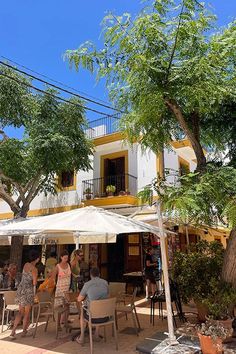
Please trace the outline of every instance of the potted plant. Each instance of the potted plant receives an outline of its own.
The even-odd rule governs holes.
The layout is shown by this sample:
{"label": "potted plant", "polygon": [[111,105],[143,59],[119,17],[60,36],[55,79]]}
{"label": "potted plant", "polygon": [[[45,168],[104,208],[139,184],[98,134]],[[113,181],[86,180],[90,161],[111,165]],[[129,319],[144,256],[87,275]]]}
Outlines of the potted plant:
{"label": "potted plant", "polygon": [[225,328],[219,322],[215,323],[210,322],[212,321],[207,321],[206,323],[202,323],[200,327],[198,327],[198,335],[202,352],[204,354],[219,354],[223,352],[222,345],[222,340],[226,338],[229,333],[229,330]]}
{"label": "potted plant", "polygon": [[231,285],[223,283],[221,280],[221,273],[223,261],[224,250],[222,244],[215,242],[200,241],[192,247],[191,252],[187,253],[181,252],[177,252],[174,257],[173,266],[173,278],[178,284],[181,297],[184,303],[187,303],[192,300],[195,302],[198,312],[198,319],[201,323],[206,320],[206,316],[212,315],[214,319],[223,319],[230,316],[230,309],[236,302],[235,292]]}
{"label": "potted plant", "polygon": [[84,194],[86,195],[86,199],[89,200],[91,199],[92,195],[91,187],[90,189],[89,187],[85,189]]}
{"label": "potted plant", "polygon": [[94,193],[94,199],[98,199],[100,196],[98,192]]}
{"label": "potted plant", "polygon": [[106,188],[106,192],[108,196],[113,196],[116,190],[116,187],[113,185],[107,185]]}

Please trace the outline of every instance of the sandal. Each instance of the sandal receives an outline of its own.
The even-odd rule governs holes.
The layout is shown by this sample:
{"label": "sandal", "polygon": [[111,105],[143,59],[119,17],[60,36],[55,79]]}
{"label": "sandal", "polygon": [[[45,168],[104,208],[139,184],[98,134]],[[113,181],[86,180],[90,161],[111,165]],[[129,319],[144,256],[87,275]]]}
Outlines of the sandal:
{"label": "sandal", "polygon": [[84,338],[83,340],[79,338],[81,337],[77,337],[75,340],[77,343],[83,346],[84,344]]}
{"label": "sandal", "polygon": [[9,337],[11,340],[15,340],[16,339],[16,335],[11,333]]}

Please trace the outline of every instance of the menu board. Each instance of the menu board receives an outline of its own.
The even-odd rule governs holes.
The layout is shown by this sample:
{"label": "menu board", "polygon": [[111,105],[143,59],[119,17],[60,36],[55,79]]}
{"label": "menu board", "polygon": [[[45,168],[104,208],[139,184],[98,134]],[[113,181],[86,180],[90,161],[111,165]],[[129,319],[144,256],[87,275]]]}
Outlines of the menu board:
{"label": "menu board", "polygon": [[98,244],[90,244],[89,247],[89,262],[91,267],[97,267],[98,265]]}

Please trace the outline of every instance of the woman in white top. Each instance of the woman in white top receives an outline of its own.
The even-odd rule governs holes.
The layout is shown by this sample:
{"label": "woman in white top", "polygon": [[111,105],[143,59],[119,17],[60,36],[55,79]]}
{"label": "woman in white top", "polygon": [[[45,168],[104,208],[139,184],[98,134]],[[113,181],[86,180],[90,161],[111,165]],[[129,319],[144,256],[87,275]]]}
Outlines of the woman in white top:
{"label": "woman in white top", "polygon": [[[60,263],[56,265],[56,267],[54,271],[54,277],[56,278],[57,275],[57,278],[55,296],[55,305],[58,306],[62,305],[66,300],[65,293],[69,292],[71,280],[71,270],[70,266],[68,262],[69,258],[69,254],[67,250],[65,250],[61,253],[60,258]],[[62,316],[61,317],[61,323],[62,325],[65,321],[65,315],[64,315]]]}

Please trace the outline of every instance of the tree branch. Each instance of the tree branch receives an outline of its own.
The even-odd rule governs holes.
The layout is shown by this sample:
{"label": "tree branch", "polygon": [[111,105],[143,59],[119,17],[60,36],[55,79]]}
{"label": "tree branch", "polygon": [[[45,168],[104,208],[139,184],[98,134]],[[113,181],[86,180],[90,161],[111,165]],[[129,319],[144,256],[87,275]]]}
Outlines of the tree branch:
{"label": "tree branch", "polygon": [[175,100],[171,99],[165,98],[165,103],[170,110],[175,116],[182,129],[185,133],[189,139],[191,143],[196,156],[197,162],[197,170],[204,170],[206,166],[206,160],[203,149],[199,141],[195,136],[193,132],[188,125],[184,117],[181,109]]}
{"label": "tree branch", "polygon": [[179,34],[180,27],[181,23],[181,16],[183,12],[184,8],[184,1],[186,0],[182,0],[182,4],[181,9],[179,16],[179,20],[178,22],[176,34],[174,43],[169,63],[167,70],[166,76],[165,79],[165,84],[166,82],[167,84],[170,72],[170,71],[174,57],[175,52],[176,50],[177,42]]}

